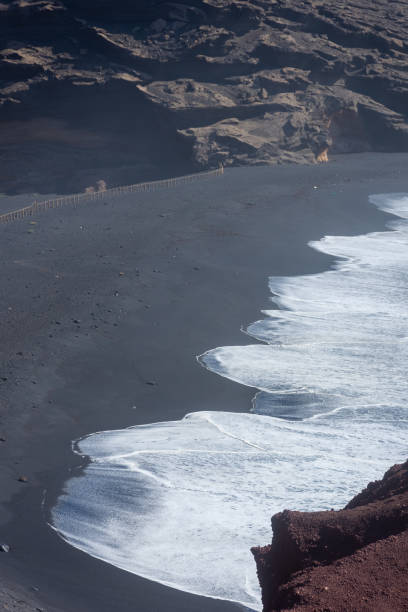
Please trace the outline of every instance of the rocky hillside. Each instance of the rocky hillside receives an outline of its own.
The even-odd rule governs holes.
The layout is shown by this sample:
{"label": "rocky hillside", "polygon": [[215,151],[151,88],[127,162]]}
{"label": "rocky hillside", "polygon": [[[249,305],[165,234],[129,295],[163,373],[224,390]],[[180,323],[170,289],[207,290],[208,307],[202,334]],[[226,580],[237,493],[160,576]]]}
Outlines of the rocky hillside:
{"label": "rocky hillside", "polygon": [[402,612],[408,609],[408,583],[407,579],[408,555],[408,461],[402,465],[396,465],[385,474],[383,480],[372,483],[349,503],[344,510],[310,513],[285,511],[272,517],[273,537],[271,546],[253,549],[263,594],[264,612],[272,612],[276,610],[307,612],[329,611],[336,612],[346,612],[354,610],[361,612]]}
{"label": "rocky hillside", "polygon": [[0,0],[1,40],[0,63],[2,79],[0,86],[0,191],[51,190],[76,191],[101,178],[109,184],[134,181],[219,165],[324,161],[329,154],[363,151],[399,151],[408,149],[407,96],[408,79],[406,30],[408,3],[402,0],[149,0]]}

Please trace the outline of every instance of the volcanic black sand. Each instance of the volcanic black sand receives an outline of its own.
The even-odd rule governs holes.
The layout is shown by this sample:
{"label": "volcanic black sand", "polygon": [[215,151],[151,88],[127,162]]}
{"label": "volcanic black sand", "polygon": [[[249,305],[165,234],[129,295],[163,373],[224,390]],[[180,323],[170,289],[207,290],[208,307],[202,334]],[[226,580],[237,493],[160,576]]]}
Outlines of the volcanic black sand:
{"label": "volcanic black sand", "polygon": [[[85,612],[224,611],[238,609],[232,604],[192,596],[152,583],[112,567],[68,546],[47,525],[49,512],[66,479],[80,469],[81,460],[71,452],[71,441],[90,432],[182,417],[188,412],[200,410],[248,411],[253,391],[214,375],[199,365],[194,356],[217,346],[254,342],[241,333],[239,328],[259,318],[259,309],[270,307],[267,276],[312,273],[328,268],[331,258],[308,247],[307,242],[329,234],[356,234],[383,229],[390,216],[375,209],[368,201],[369,194],[408,191],[407,154],[366,154],[338,157],[326,165],[238,168],[226,171],[224,175],[171,189],[90,203],[78,209],[51,210],[31,220],[1,226],[1,274],[0,303],[1,320],[0,429],[1,485],[0,540],[10,545],[10,553],[0,553],[0,602],[7,601],[11,610],[37,609]],[[0,197],[1,210],[7,210],[11,200]],[[15,595],[14,602],[3,593],[4,589]]]}

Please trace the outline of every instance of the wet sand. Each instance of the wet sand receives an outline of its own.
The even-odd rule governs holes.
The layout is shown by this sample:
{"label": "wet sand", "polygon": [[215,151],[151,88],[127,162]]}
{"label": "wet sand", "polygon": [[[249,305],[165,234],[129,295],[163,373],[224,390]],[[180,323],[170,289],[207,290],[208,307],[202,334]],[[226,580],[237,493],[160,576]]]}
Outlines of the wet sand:
{"label": "wet sand", "polygon": [[[244,168],[227,170],[222,176],[154,193],[136,194],[84,205],[81,209],[54,209],[35,218],[0,227],[1,271],[0,304],[1,320],[0,419],[0,456],[3,468],[0,477],[0,540],[11,545],[11,552],[0,554],[1,581],[18,600],[15,610],[34,609],[87,612],[151,612],[160,610],[194,612],[237,610],[237,606],[176,591],[119,570],[68,546],[47,525],[50,510],[66,479],[81,470],[81,460],[71,452],[71,441],[90,432],[182,417],[188,412],[200,410],[249,411],[253,391],[210,373],[197,363],[195,356],[219,345],[244,344],[245,338],[239,328],[259,318],[259,304],[270,308],[267,276],[318,272],[329,267],[332,259],[307,247],[307,242],[329,234],[356,234],[383,229],[389,217],[368,203],[368,194],[408,191],[407,154],[366,154],[340,157],[325,165]],[[13,601],[0,591],[0,601]],[[1,207],[4,211],[8,201],[2,198]],[[24,474],[27,483],[17,481]]]}

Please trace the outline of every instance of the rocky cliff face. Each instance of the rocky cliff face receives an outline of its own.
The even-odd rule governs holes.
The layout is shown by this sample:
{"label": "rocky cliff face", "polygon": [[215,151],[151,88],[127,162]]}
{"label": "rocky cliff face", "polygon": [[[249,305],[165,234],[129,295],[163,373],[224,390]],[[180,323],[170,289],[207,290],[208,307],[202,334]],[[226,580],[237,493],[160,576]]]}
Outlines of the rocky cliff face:
{"label": "rocky cliff face", "polygon": [[8,191],[65,189],[75,191],[100,178],[111,184],[219,165],[325,161],[327,153],[408,150],[407,95],[408,80],[406,31],[408,6],[404,0],[181,0],[177,2],[158,0],[18,0],[0,1],[1,38],[0,65],[2,80],[0,87],[0,189]]}
{"label": "rocky cliff face", "polygon": [[264,612],[270,612],[277,610],[296,610],[304,612],[329,611],[336,612],[356,610],[366,612],[377,610],[393,612],[408,610],[408,582],[406,578],[408,563],[408,461],[390,469],[381,481],[372,483],[349,503],[344,510],[311,513],[286,511],[273,516],[272,525],[274,534],[271,546],[253,549],[263,594]]}

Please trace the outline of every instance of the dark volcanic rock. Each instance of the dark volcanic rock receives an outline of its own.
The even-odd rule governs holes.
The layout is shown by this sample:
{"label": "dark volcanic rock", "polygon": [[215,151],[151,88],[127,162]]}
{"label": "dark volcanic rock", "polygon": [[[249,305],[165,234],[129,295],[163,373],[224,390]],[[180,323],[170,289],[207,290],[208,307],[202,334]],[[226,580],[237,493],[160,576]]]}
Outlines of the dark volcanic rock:
{"label": "dark volcanic rock", "polygon": [[176,2],[117,0],[113,11],[111,0],[14,0],[0,3],[1,39],[0,129],[1,190],[78,190],[103,179],[112,184],[223,164],[247,164],[324,161],[328,152],[408,150],[407,103],[407,55],[406,30],[408,6],[403,0],[186,0]]}
{"label": "dark volcanic rock", "polygon": [[272,516],[273,538],[271,546],[253,549],[261,585],[265,612],[277,610],[301,610],[305,612],[329,610],[335,612],[355,610],[401,611],[408,609],[408,582],[405,577],[408,564],[408,462],[390,469],[381,481],[371,483],[342,510],[310,513],[286,511]]}

